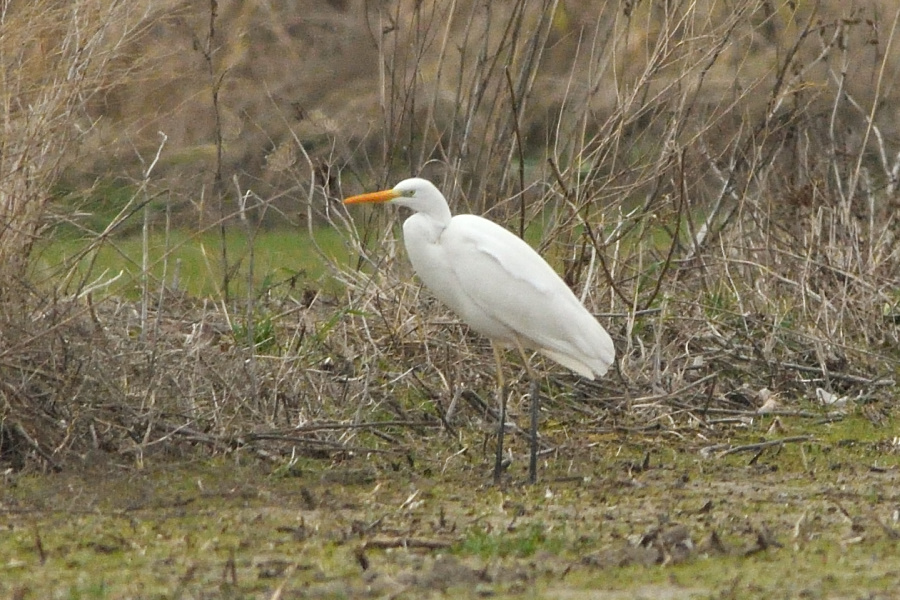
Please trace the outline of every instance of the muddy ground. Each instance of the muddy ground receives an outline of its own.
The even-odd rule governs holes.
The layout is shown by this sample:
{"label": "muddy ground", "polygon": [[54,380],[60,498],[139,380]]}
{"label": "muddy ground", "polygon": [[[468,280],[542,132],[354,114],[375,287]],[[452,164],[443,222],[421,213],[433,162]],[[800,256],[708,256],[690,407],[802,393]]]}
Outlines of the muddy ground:
{"label": "muddy ground", "polygon": [[470,439],[441,437],[408,452],[297,460],[291,465],[273,465],[241,451],[225,457],[193,457],[138,469],[119,460],[88,457],[83,471],[49,475],[6,473],[0,499],[0,597],[7,598],[672,598],[894,598],[900,586],[900,447],[895,419],[873,423],[861,411],[838,418],[769,417],[715,430],[596,433],[567,443],[541,459],[540,484],[527,487],[524,442],[513,442],[514,460],[501,487],[491,485],[491,452],[486,433],[466,432]]}

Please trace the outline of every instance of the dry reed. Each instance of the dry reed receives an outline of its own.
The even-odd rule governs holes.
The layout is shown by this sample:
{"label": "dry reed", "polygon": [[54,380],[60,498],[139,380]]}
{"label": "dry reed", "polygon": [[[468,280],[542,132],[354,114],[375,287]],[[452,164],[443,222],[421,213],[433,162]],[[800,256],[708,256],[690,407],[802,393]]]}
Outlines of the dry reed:
{"label": "dry reed", "polygon": [[[35,288],[39,310],[6,301],[0,361],[3,370],[2,451],[5,462],[62,465],[72,453],[134,459],[201,446],[219,452],[245,450],[288,464],[300,455],[340,458],[360,452],[414,455],[424,436],[444,432],[448,446],[467,447],[478,421],[490,424],[491,362],[486,342],[471,334],[414,282],[397,237],[400,216],[390,211],[350,214],[338,203],[341,196],[420,173],[444,189],[455,210],[482,213],[530,236],[612,333],[620,356],[615,373],[600,382],[586,383],[537,358],[550,408],[561,427],[547,433],[549,446],[578,446],[583,435],[617,426],[678,428],[686,423],[712,429],[723,413],[752,418],[772,391],[779,411],[805,414],[820,388],[848,397],[869,415],[892,409],[900,358],[900,270],[896,189],[900,166],[895,117],[884,109],[897,95],[890,66],[898,55],[897,11],[888,4],[845,10],[839,2],[811,4],[766,1],[566,4],[549,0],[496,3],[450,0],[445,2],[331,3],[317,14],[339,32],[332,44],[337,57],[356,56],[357,63],[336,67],[342,85],[324,89],[322,75],[312,75],[303,100],[289,100],[297,89],[278,60],[265,63],[282,78],[251,87],[257,29],[240,30],[261,17],[247,8],[179,12],[171,35],[192,38],[213,100],[193,100],[211,115],[207,132],[216,150],[197,154],[209,187],[221,203],[193,202],[203,227],[243,226],[249,240],[269,218],[294,219],[299,196],[304,227],[338,229],[356,269],[320,251],[344,292],[331,298],[314,283],[291,281],[263,296],[229,297],[194,300],[151,280],[141,307],[113,297],[95,303],[85,281],[75,295]],[[267,27],[291,59],[310,30],[284,16]],[[164,156],[156,171],[143,167],[138,178],[148,190],[185,170]],[[57,153],[46,178],[35,184],[48,200],[61,163]],[[25,215],[26,226],[8,224],[31,240],[44,221]],[[61,130],[72,126],[78,103],[55,114]],[[180,118],[168,108],[151,114],[154,125]],[[166,138],[187,153],[191,142],[183,133]],[[29,244],[8,242],[22,261]],[[315,30],[318,48],[327,44],[326,27]],[[328,61],[323,49],[309,60]]]}

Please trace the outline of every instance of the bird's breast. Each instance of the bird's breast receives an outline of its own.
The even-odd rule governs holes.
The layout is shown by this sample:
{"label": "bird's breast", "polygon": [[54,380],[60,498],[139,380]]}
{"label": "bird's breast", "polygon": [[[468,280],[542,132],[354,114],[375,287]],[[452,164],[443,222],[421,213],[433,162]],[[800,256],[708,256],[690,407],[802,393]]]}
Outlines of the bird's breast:
{"label": "bird's breast", "polygon": [[479,301],[480,294],[472,292],[480,287],[488,288],[497,286],[500,282],[478,277],[478,272],[472,263],[473,257],[488,261],[494,260],[479,250],[476,242],[462,233],[458,225],[438,226],[426,219],[418,219],[419,215],[413,215],[404,224],[404,241],[410,261],[416,274],[431,294],[453,311],[473,330],[500,343],[513,344],[517,335]]}

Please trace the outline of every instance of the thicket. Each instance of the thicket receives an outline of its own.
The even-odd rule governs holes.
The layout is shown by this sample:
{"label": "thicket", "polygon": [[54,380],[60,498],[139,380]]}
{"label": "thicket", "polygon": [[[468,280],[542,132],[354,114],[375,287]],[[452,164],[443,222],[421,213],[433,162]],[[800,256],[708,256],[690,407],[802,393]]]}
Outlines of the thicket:
{"label": "thicket", "polygon": [[[0,4],[0,276],[0,461],[12,467],[62,468],[76,457],[134,461],[200,447],[219,452],[246,450],[280,462],[296,455],[333,456],[361,450],[409,451],[425,433],[475,431],[470,422],[491,417],[492,363],[486,341],[470,334],[414,282],[397,240],[400,215],[385,210],[350,214],[338,202],[348,194],[389,185],[412,174],[429,177],[445,192],[456,212],[484,213],[534,242],[613,334],[619,357],[614,374],[591,384],[540,361],[549,410],[575,430],[594,431],[615,422],[713,426],[716,414],[754,415],[768,398],[767,411],[832,413],[822,398],[848,397],[847,407],[879,420],[896,408],[896,381],[900,373],[900,255],[897,188],[900,171],[898,11],[891,2],[793,2],[768,0],[568,3],[557,0],[411,2],[177,3],[162,7],[123,2],[43,0]],[[138,271],[139,301],[116,293],[122,276],[91,268],[98,246],[117,243],[117,232],[129,228],[138,235],[175,226],[219,230],[223,244],[208,253],[224,272],[216,297],[194,298],[150,273],[146,250]],[[300,274],[261,289],[234,290],[238,266],[253,268],[253,242],[264,228],[281,225],[310,235],[323,226],[342,232],[342,258],[323,248],[321,258],[343,291],[334,295]],[[82,236],[85,248],[46,277],[35,278],[36,246],[65,228]],[[112,182],[126,191],[102,224],[84,216]],[[223,243],[231,227],[245,233],[251,250],[236,257]]]}

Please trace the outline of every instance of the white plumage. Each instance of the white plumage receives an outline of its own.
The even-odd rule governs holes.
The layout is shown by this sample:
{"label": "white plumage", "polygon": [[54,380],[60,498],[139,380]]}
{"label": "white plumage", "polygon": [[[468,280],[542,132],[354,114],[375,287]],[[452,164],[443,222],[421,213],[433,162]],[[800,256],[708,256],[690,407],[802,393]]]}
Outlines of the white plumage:
{"label": "white plumage", "polygon": [[559,276],[538,253],[520,238],[504,228],[482,217],[467,214],[452,216],[445,198],[433,184],[424,179],[414,178],[402,181],[392,189],[347,198],[343,203],[388,202],[411,208],[414,212],[403,224],[404,242],[413,268],[426,287],[473,329],[500,345],[534,349],[564,366],[589,379],[604,375],[615,358],[614,344],[608,334]]}

